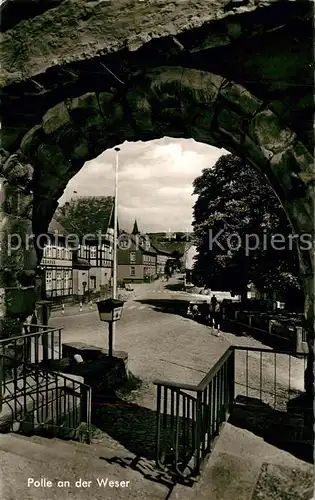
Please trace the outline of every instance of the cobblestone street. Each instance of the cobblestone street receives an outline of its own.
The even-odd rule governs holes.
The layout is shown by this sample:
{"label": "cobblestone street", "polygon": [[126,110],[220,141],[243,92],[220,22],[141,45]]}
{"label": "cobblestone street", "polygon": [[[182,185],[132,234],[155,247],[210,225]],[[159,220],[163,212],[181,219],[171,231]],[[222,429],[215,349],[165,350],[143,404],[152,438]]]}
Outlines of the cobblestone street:
{"label": "cobblestone street", "polygon": [[[155,409],[156,389],[152,382],[156,379],[160,379],[183,383],[198,384],[205,375],[230,345],[268,348],[260,342],[246,335],[240,336],[224,331],[219,337],[212,333],[212,329],[185,317],[190,295],[184,292],[168,290],[167,286],[174,287],[180,282],[174,279],[167,283],[159,281],[146,285],[135,286],[135,294],[125,303],[122,319],[117,323],[114,344],[114,349],[129,352],[129,368],[132,373],[146,382],[138,397],[138,403],[151,409]],[[78,306],[67,309],[64,316],[59,312],[54,312],[50,321],[51,326],[63,327],[62,342],[79,341],[106,348],[108,340],[107,325],[100,322],[97,310],[89,311],[89,306],[85,304],[81,313]],[[259,369],[260,357],[259,353],[249,352],[248,359],[248,372],[253,387],[259,388]],[[291,385],[297,389],[303,389],[303,375],[304,365],[303,360],[293,358],[291,362],[292,376]],[[284,355],[277,355],[277,383],[288,386],[288,357]],[[273,356],[264,354],[263,362],[264,370],[263,381],[265,386],[274,386]],[[237,378],[245,381],[245,352],[237,353]]]}

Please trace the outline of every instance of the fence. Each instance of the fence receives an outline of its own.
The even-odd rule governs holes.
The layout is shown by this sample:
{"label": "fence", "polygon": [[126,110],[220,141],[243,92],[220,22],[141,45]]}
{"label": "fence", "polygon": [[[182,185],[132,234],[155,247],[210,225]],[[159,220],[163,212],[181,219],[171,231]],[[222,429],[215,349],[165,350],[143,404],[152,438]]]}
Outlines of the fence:
{"label": "fence", "polygon": [[199,474],[204,460],[213,447],[214,441],[219,434],[221,426],[228,418],[236,404],[259,404],[259,408],[264,407],[282,412],[286,410],[288,402],[297,395],[303,393],[304,373],[306,365],[306,355],[301,359],[297,359],[288,351],[276,351],[269,349],[262,349],[233,346],[228,349],[204,378],[198,386],[187,385],[157,380],[157,397],[156,460],[159,468],[166,468],[184,480],[188,480]]}
{"label": "fence", "polygon": [[157,434],[156,441],[157,463],[160,468],[168,467],[173,469],[182,478],[191,478],[195,474],[199,474],[201,466],[206,456],[210,452],[214,439],[218,436],[221,425],[228,417],[234,398],[234,350],[227,350],[226,352],[204,378],[198,386],[185,385],[162,381],[155,381],[157,388]]}
{"label": "fence", "polygon": [[45,325],[31,324],[25,324],[24,327],[25,334],[18,336],[4,339],[0,339],[0,355],[5,356],[6,361],[3,362],[2,376],[5,380],[12,375],[12,364],[14,359],[14,366],[24,363],[29,363],[38,364],[50,360],[57,360],[62,358],[61,336],[62,328],[50,328]]}
{"label": "fence", "polygon": [[234,348],[235,352],[235,361],[237,368],[235,372],[235,392],[236,402],[246,399],[255,400],[266,405],[270,408],[281,411],[285,411],[290,400],[304,391],[304,374],[306,367],[307,355],[303,355],[302,359],[297,359],[291,351],[273,350],[265,348],[255,348],[238,346]]}
{"label": "fence", "polygon": [[0,424],[6,426],[8,422],[22,423],[24,428],[27,427],[41,429],[48,428],[55,434],[62,428],[63,434],[71,428],[74,433],[82,421],[86,422],[89,428],[90,423],[91,389],[76,378],[48,370],[40,365],[50,360],[60,360],[62,356],[61,333],[63,328],[50,328],[45,325],[31,324],[24,324],[25,334],[0,340]]}
{"label": "fence", "polygon": [[[12,431],[33,432],[38,432],[65,438],[75,438],[82,424],[85,423],[85,434],[89,435],[91,420],[91,388],[80,381],[75,377],[68,376],[27,363],[19,361],[19,365],[13,367],[13,376],[11,380],[0,380],[0,427],[9,427]],[[13,362],[12,358],[0,354],[0,374],[4,362],[8,363]]]}
{"label": "fence", "polygon": [[298,354],[303,354],[308,352],[308,348],[305,330],[301,324],[302,320],[297,323],[289,319],[283,319],[272,317],[269,315],[251,311],[249,312],[234,309],[227,307],[223,307],[223,316],[224,320],[239,326],[245,329],[250,333],[258,332],[258,334],[264,341],[268,339],[273,341],[276,346],[280,346],[284,343],[288,348],[293,350]]}

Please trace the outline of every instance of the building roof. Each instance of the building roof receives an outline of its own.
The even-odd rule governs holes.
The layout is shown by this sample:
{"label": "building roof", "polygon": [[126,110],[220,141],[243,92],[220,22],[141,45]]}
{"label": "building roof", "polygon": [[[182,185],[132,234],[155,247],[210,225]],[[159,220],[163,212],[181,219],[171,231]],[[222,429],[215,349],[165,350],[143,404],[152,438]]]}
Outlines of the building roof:
{"label": "building roof", "polygon": [[158,253],[156,249],[154,248],[149,240],[150,245],[149,249],[146,249],[145,247],[145,243],[141,243],[138,239],[142,236],[146,237],[145,236],[145,235],[138,234],[140,235],[135,235],[125,232],[124,232],[120,234],[122,236],[124,235],[128,237],[134,244],[135,245],[144,252],[156,255]]}
{"label": "building roof", "polygon": [[170,258],[172,254],[173,253],[168,250],[164,248],[163,247],[160,243],[153,241],[151,241],[151,244],[153,248],[155,248],[158,254],[170,256]]}
{"label": "building roof", "polygon": [[48,234],[56,234],[60,236],[65,236],[67,233],[64,227],[54,218],[53,218],[50,223],[48,229]]}
{"label": "building roof", "polygon": [[65,227],[69,233],[75,233],[81,239],[90,235],[88,239],[98,239],[100,234],[104,234],[105,236],[107,230],[114,227],[114,197],[110,196],[81,196],[74,199],[73,198],[62,206],[58,207],[56,214],[58,219]]}
{"label": "building roof", "polygon": [[79,258],[77,257],[73,259],[73,269],[77,269],[78,270],[82,269],[89,270],[91,267],[90,263],[85,259]]}
{"label": "building roof", "polygon": [[178,252],[178,253],[183,255],[185,251],[186,247],[186,241],[177,241],[173,240],[167,241],[160,241],[157,239],[153,237],[151,237],[152,245],[160,251],[166,252],[171,256],[174,252]]}

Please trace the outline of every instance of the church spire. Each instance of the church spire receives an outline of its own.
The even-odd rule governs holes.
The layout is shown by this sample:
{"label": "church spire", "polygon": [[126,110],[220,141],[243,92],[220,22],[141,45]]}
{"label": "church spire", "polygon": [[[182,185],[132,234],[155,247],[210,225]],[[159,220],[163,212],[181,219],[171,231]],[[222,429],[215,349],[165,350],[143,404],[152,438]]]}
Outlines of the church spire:
{"label": "church spire", "polygon": [[135,235],[140,234],[137,223],[137,219],[135,219],[134,225],[133,227],[132,234]]}

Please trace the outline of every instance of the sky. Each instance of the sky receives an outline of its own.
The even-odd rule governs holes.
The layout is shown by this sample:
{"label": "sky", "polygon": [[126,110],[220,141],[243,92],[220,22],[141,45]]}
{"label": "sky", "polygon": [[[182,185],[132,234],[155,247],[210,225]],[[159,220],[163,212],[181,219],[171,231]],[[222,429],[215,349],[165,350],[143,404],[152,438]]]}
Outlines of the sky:
{"label": "sky", "polygon": [[[195,178],[199,176],[204,168],[211,168],[222,154],[227,154],[227,151],[196,142],[192,139],[172,139],[166,137],[162,139],[145,142],[125,142],[118,147],[122,148],[119,154],[118,197],[118,214],[119,226],[127,231],[131,230],[136,217],[139,230],[146,232],[192,231],[193,207],[196,197],[192,195],[193,189],[192,183]],[[76,196],[114,196],[114,173],[116,153],[113,148],[106,151],[92,161],[86,162],[82,169],[69,182],[63,195],[59,200],[60,205]]]}

